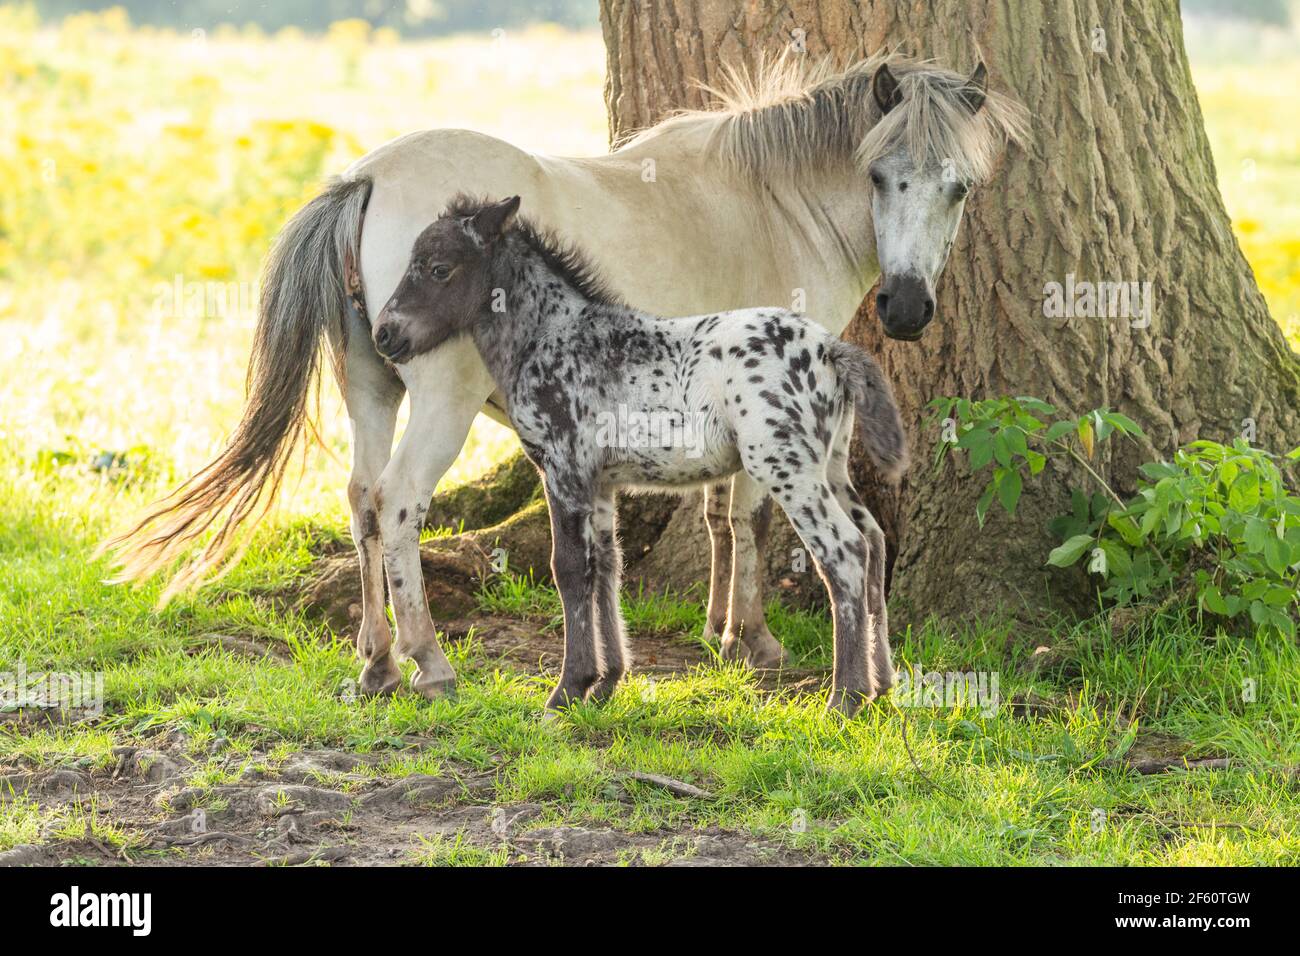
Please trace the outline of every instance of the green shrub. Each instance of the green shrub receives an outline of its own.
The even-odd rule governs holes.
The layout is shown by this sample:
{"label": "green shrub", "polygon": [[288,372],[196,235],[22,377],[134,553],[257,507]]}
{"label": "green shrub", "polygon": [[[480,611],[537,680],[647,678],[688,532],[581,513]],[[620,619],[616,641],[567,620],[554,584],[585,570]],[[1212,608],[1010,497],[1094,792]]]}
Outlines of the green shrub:
{"label": "green shrub", "polygon": [[[1194,594],[1199,609],[1229,620],[1250,621],[1256,627],[1271,627],[1294,639],[1300,610],[1300,499],[1288,489],[1277,457],[1239,438],[1229,445],[1198,439],[1175,452],[1173,461],[1142,464],[1136,494],[1125,501],[1091,464],[1096,444],[1115,435],[1131,438],[1144,434],[1131,418],[1102,408],[1075,418],[1060,415],[1054,407],[1035,398],[1001,398],[978,401],[945,397],[930,404],[944,431],[936,453],[936,467],[955,451],[967,452],[972,471],[993,470],[976,509],[981,525],[994,500],[1013,515],[1025,480],[1039,474],[1051,457],[1072,459],[1089,476],[1094,489],[1073,491],[1070,511],[1051,521],[1050,529],[1062,543],[1048,554],[1047,563],[1066,568],[1087,557],[1087,570],[1098,577],[1102,597],[1119,605],[1186,591]],[[1300,459],[1299,447],[1286,455],[1285,462]]]}

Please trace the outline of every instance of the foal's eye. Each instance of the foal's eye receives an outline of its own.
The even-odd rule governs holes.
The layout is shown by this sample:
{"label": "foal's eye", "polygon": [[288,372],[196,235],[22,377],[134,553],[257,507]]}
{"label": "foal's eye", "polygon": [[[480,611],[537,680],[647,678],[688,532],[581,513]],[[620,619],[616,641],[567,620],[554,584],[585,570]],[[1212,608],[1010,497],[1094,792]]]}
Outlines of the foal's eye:
{"label": "foal's eye", "polygon": [[450,268],[446,265],[435,265],[431,270],[431,275],[438,280],[446,280],[450,274]]}

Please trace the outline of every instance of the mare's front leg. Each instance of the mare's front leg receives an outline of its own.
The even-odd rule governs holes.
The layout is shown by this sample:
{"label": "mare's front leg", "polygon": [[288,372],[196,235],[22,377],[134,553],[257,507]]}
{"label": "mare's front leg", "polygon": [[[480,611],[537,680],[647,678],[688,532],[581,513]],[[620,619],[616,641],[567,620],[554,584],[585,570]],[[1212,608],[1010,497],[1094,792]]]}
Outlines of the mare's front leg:
{"label": "mare's front leg", "polygon": [[722,657],[727,660],[743,660],[757,668],[774,668],[782,666],[786,659],[785,650],[771,633],[765,620],[762,552],[765,547],[771,515],[771,498],[748,474],[741,472],[734,477],[731,499],[730,522],[733,545],[733,559],[728,612],[721,650]]}
{"label": "mare's front leg", "polygon": [[464,339],[446,344],[401,366],[401,374],[410,394],[410,418],[392,458],[378,482],[374,494],[390,596],[398,630],[396,645],[397,657],[413,659],[417,666],[411,688],[431,699],[454,689],[455,673],[438,643],[425,592],[419,550],[419,540],[424,517],[437,482],[457,457],[476,414],[492,390],[492,384],[471,341]]}
{"label": "mare's front leg", "polygon": [[391,455],[396,419],[405,388],[370,345],[368,327],[358,314],[350,311],[346,318],[348,349],[342,340],[332,343],[336,349],[343,348],[346,373],[343,389],[352,438],[353,465],[348,486],[348,497],[351,513],[351,529],[359,560],[361,579],[361,620],[355,647],[364,664],[359,683],[361,692],[368,695],[392,693],[400,682],[400,673],[390,654],[392,636],[386,612],[383,557],[374,489]]}
{"label": "mare's front leg", "polygon": [[704,493],[705,516],[711,547],[710,578],[706,622],[703,637],[707,640],[723,636],[726,627],[732,566],[733,547],[730,520],[731,483],[723,481],[707,486]]}
{"label": "mare's front leg", "polygon": [[592,518],[595,541],[595,560],[596,564],[595,599],[599,678],[589,691],[588,700],[598,703],[605,701],[611,696],[627,670],[629,661],[620,599],[622,555],[617,536],[615,495],[610,490],[597,497]]}
{"label": "mare's front leg", "polygon": [[564,614],[564,657],[559,681],[546,703],[547,711],[554,711],[584,698],[600,676],[597,642],[593,617],[596,575],[596,551],[591,502],[563,493],[548,475],[546,488],[553,540],[552,571],[562,601]]}

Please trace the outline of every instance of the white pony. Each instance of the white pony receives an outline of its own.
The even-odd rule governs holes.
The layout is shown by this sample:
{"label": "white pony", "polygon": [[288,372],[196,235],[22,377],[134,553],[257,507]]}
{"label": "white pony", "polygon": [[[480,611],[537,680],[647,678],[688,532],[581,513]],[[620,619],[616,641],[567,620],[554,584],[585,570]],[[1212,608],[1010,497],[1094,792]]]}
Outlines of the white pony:
{"label": "white pony", "polygon": [[[689,315],[768,305],[794,306],[836,335],[842,331],[877,278],[883,276],[877,310],[887,336],[915,340],[934,316],[934,287],[956,234],[969,187],[987,178],[1004,143],[1021,137],[1023,108],[988,89],[982,62],[969,77],[923,62],[882,54],[837,72],[784,59],[762,69],[754,80],[734,74],[717,110],[674,115],[604,157],[562,158],[533,154],[494,138],[461,130],[434,130],[407,135],[368,154],[287,222],[268,258],[243,418],[222,455],[110,544],[129,578],[169,568],[202,537],[204,548],[172,581],[171,590],[194,584],[226,558],[239,526],[268,508],[307,426],[310,398],[325,340],[352,426],[354,461],[348,491],[363,586],[363,611],[358,640],[364,693],[390,693],[401,681],[394,657],[415,659],[414,689],[432,698],[452,688],[456,676],[438,644],[423,589],[418,547],[423,508],[409,509],[408,502],[429,500],[481,409],[500,418],[500,400],[473,343],[463,339],[394,366],[374,348],[370,321],[397,288],[416,238],[458,194],[520,195],[535,221],[547,229],[583,235],[596,269],[638,309],[661,315]],[[785,655],[765,623],[756,525],[765,525],[767,497],[742,473],[730,489],[713,485],[706,494],[706,514],[713,547],[707,630],[721,635],[723,656],[771,667]],[[403,392],[410,392],[410,420],[394,452],[395,421]],[[385,574],[392,587],[396,644],[385,611]]]}

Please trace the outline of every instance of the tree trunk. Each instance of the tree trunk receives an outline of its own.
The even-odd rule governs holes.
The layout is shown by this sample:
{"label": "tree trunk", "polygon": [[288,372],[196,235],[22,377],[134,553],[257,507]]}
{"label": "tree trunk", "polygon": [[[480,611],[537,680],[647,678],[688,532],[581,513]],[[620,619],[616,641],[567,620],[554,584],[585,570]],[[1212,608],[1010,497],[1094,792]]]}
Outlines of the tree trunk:
{"label": "tree trunk", "polygon": [[[1087,595],[1076,572],[1046,572],[1042,563],[1052,544],[1044,524],[1068,502],[1068,487],[1085,484],[1081,474],[1054,466],[1030,484],[1015,519],[995,510],[980,530],[974,508],[983,484],[961,465],[935,473],[929,466],[939,427],[926,421],[925,403],[937,396],[1035,395],[1075,414],[1102,405],[1125,412],[1147,430],[1149,445],[1111,444],[1099,452],[1098,469],[1121,489],[1131,486],[1140,461],[1165,456],[1195,437],[1231,439],[1251,420],[1258,444],[1283,451],[1300,442],[1300,361],[1271,317],[1229,227],[1187,62],[1176,0],[1132,4],[1077,0],[1016,4],[946,0],[903,4],[894,0],[599,0],[608,61],[606,97],[614,143],[679,108],[708,105],[697,83],[720,84],[725,64],[754,65],[759,56],[790,48],[845,63],[885,46],[968,70],[982,57],[989,68],[991,87],[1018,97],[1034,120],[1027,146],[1009,150],[992,180],[975,191],[938,290],[938,317],[919,344],[884,339],[868,298],[845,335],[876,355],[892,381],[913,443],[915,466],[898,491],[871,487],[861,461],[859,484],[896,548],[891,613],[916,621],[933,612],[952,619],[1004,606],[1047,605],[1050,592]],[[1119,320],[1044,317],[1045,284],[1079,280],[1153,282],[1154,311],[1146,329]],[[697,506],[676,514],[641,566],[695,574],[709,552]],[[769,562],[775,580],[786,561],[788,539],[778,540]]]}

